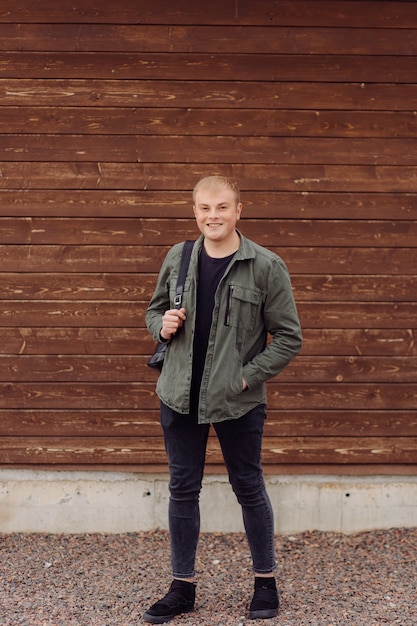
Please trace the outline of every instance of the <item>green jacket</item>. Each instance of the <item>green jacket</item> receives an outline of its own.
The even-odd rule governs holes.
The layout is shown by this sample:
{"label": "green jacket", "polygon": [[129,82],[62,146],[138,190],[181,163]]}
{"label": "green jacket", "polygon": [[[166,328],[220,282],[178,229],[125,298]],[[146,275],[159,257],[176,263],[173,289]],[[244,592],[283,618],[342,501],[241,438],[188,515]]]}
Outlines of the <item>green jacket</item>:
{"label": "green jacket", "polygon": [[[266,381],[281,372],[301,348],[301,331],[287,268],[280,257],[248,239],[240,234],[241,243],[217,289],[204,372],[200,390],[198,423],[210,423],[240,417],[257,405],[266,402]],[[182,305],[186,311],[187,318],[182,329],[169,343],[163,367],[156,386],[157,395],[167,406],[182,414],[188,413],[191,381],[199,253],[203,244],[203,236],[199,237],[193,249],[183,295]],[[147,327],[154,339],[158,341],[164,312],[174,307],[177,276],[183,243],[171,247],[162,265],[155,290],[146,313]],[[242,377],[246,380],[248,388],[242,392]],[[272,341],[267,342],[268,332]]]}

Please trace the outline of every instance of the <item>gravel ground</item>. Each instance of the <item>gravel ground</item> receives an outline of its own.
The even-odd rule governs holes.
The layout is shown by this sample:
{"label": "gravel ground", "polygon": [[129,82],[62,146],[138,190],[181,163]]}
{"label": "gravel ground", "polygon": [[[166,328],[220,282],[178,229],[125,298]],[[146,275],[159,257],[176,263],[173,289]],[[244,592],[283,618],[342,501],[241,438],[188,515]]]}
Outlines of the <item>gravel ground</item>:
{"label": "gravel ground", "polygon": [[[195,612],[171,621],[173,625],[239,626],[257,624],[288,626],[387,625],[415,626],[417,622],[417,528],[367,532],[352,535],[312,532],[277,538],[277,555],[280,565],[276,576],[282,597],[279,617],[269,620],[250,621],[246,617],[253,586],[247,543],[244,534],[202,534],[198,557],[197,603]],[[119,535],[49,535],[27,534],[0,535],[0,625],[8,626],[145,626],[141,616],[148,606],[164,594],[170,581],[169,542],[166,531]]]}

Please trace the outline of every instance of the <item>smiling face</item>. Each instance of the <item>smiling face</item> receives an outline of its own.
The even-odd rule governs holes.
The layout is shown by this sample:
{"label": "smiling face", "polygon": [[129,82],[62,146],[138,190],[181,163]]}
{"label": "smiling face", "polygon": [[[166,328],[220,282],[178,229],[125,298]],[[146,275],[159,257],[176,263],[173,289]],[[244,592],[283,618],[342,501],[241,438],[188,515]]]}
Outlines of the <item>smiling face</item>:
{"label": "smiling face", "polygon": [[214,252],[226,255],[230,254],[238,248],[240,239],[236,231],[236,224],[240,217],[242,206],[238,201],[234,190],[225,184],[220,183],[215,185],[211,184],[203,185],[196,190],[194,200],[195,203],[193,208],[199,230],[205,236],[205,246],[208,253]]}

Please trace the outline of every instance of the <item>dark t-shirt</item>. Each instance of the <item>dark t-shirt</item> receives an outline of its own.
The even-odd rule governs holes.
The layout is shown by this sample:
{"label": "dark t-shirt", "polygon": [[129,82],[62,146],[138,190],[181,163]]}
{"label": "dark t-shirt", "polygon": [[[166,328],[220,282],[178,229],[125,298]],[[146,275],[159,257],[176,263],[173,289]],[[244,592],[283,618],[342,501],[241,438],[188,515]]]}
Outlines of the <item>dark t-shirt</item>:
{"label": "dark t-shirt", "polygon": [[208,256],[203,245],[199,259],[198,270],[197,302],[196,307],[196,321],[195,325],[193,369],[191,389],[191,412],[194,413],[198,410],[198,402],[202,376],[204,368],[215,300],[215,294],[218,286],[234,254],[221,258],[215,258]]}

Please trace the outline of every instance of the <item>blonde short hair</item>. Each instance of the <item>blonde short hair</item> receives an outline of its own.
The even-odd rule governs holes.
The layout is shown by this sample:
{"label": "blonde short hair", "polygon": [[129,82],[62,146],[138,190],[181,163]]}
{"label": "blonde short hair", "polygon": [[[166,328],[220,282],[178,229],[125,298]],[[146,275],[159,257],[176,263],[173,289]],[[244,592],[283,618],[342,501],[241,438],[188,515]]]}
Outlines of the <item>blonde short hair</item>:
{"label": "blonde short hair", "polygon": [[213,175],[202,178],[198,181],[193,190],[193,200],[195,204],[196,195],[199,190],[203,188],[207,188],[214,191],[220,187],[225,187],[233,191],[236,200],[236,204],[240,204],[240,192],[238,187],[236,183],[232,180],[226,177],[218,175]]}

